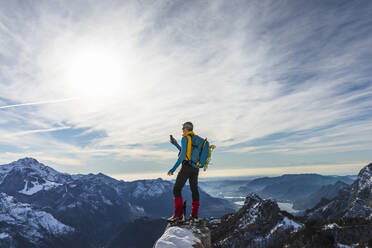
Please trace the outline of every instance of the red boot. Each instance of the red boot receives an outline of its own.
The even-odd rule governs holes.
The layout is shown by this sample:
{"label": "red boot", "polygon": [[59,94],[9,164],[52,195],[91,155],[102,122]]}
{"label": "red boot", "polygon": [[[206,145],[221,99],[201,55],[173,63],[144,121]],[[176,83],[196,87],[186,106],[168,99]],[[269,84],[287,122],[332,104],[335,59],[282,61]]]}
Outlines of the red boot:
{"label": "red boot", "polygon": [[191,215],[191,219],[198,219],[198,213],[199,205],[200,205],[199,201],[192,201],[192,208]]}
{"label": "red boot", "polygon": [[182,219],[183,204],[182,197],[175,197],[174,200],[174,215],[172,217],[168,218],[168,221],[171,222]]}

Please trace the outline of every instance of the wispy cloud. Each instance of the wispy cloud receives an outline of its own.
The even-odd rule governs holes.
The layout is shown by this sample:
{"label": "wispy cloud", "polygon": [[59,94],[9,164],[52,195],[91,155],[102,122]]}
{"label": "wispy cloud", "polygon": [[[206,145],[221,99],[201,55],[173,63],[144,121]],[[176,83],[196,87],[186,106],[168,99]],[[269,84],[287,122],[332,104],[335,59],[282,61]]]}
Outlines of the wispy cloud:
{"label": "wispy cloud", "polygon": [[[42,151],[54,143],[55,157],[71,157],[86,162],[91,156],[112,157],[118,160],[136,159],[168,162],[177,153],[170,148],[159,148],[156,144],[167,142],[169,134],[180,135],[182,122],[190,120],[194,122],[196,131],[217,145],[216,155],[279,153],[294,159],[301,154],[335,152],[370,149],[372,144],[371,132],[372,116],[372,80],[371,67],[372,21],[369,17],[372,5],[366,2],[254,1],[214,2],[151,1],[98,1],[89,5],[72,1],[67,4],[63,2],[38,2],[27,8],[19,3],[6,3],[0,14],[0,34],[5,37],[0,43],[0,100],[5,103],[20,103],[0,106],[0,119],[7,119],[7,124],[1,123],[1,135],[12,132],[20,133],[24,130],[47,130],[51,127],[72,127],[64,131],[85,130],[68,140],[64,137],[42,132],[27,133],[28,139],[15,141],[17,137],[1,142],[8,145],[37,143],[36,151]],[[88,69],[75,62],[80,50],[89,51],[89,46],[101,51],[113,51],[124,76],[120,84],[111,89],[113,77],[104,71],[100,73],[95,61]],[[65,75],[77,69],[92,71],[86,75],[72,79]],[[84,147],[72,142],[86,138]],[[237,168],[248,166],[242,158]],[[17,16],[10,16],[8,9],[16,12]],[[95,95],[87,94],[95,88]]]}

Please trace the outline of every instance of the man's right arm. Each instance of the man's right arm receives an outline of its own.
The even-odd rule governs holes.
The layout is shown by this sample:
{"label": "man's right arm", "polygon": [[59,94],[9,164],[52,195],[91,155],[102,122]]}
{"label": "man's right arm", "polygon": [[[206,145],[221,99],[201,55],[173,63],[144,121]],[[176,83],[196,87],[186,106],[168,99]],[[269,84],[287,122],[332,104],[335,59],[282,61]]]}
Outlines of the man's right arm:
{"label": "man's right arm", "polygon": [[186,156],[187,142],[187,138],[185,137],[184,136],[181,140],[181,145],[182,145],[180,153],[177,160],[175,164],[171,170],[168,172],[174,173],[177,168],[180,164],[185,158]]}
{"label": "man's right arm", "polygon": [[174,143],[171,143],[175,146],[176,146],[179,151],[181,151],[181,147],[177,142],[176,140]]}

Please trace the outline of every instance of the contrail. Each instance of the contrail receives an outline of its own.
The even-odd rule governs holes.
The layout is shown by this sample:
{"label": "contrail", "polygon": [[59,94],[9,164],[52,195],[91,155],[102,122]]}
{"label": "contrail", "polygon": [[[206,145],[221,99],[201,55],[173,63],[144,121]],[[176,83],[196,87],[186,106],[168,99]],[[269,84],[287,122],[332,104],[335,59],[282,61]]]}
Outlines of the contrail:
{"label": "contrail", "polygon": [[64,126],[60,127],[44,129],[38,129],[22,131],[10,134],[7,136],[15,136],[29,134],[35,133],[48,132],[56,131],[61,130],[68,129],[72,128],[69,126]]}
{"label": "contrail", "polygon": [[55,103],[69,101],[79,99],[78,97],[73,97],[75,98],[70,98],[55,100],[44,101],[28,103],[15,104],[3,106],[0,106],[0,110],[1,109],[16,107],[23,106],[38,105],[51,103]]}

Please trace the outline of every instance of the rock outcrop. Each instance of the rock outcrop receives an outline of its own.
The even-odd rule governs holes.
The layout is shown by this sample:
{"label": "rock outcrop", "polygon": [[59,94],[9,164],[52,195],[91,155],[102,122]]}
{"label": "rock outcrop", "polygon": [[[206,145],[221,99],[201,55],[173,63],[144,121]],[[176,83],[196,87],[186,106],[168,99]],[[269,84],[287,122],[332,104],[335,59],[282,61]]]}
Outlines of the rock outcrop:
{"label": "rock outcrop", "polygon": [[184,224],[180,225],[172,225],[168,224],[164,233],[156,242],[152,248],[169,248],[173,247],[192,248],[212,248],[211,239],[211,233],[209,229],[206,225],[206,220],[201,220],[197,223],[192,223],[188,222]]}
{"label": "rock outcrop", "polygon": [[246,198],[243,207],[235,213],[229,214],[217,219],[209,218],[209,226],[211,230],[213,247],[265,247],[270,244],[283,239],[290,233],[298,231],[303,225],[295,220],[291,214],[280,210],[276,202],[269,199],[262,199],[256,193],[251,193]]}

